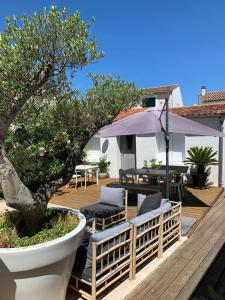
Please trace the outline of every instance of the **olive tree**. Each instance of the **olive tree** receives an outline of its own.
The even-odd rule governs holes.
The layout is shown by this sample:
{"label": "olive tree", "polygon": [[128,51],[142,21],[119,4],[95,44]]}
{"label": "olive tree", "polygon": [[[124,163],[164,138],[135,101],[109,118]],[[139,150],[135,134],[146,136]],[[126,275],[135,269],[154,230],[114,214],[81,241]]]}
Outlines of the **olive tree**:
{"label": "olive tree", "polygon": [[[82,96],[77,97],[71,89],[70,77],[76,75],[75,72],[89,63],[93,62],[102,57],[102,52],[97,51],[95,39],[89,32],[89,24],[82,21],[78,12],[68,16],[65,10],[59,11],[53,6],[50,11],[46,10],[42,13],[36,13],[31,16],[24,16],[20,21],[15,17],[6,19],[6,30],[0,33],[0,182],[6,204],[10,207],[17,209],[21,215],[24,231],[28,234],[32,234],[39,229],[41,219],[47,207],[48,201],[59,187],[65,184],[70,180],[76,165],[80,161],[84,147],[92,136],[103,126],[110,123],[119,112],[132,106],[139,98],[139,93],[132,84],[126,83],[118,79],[114,80],[111,76],[92,75],[93,86]],[[58,130],[63,128],[65,133],[70,136],[71,144],[60,168],[51,177],[43,177],[34,188],[28,188],[20,178],[6,153],[4,144],[7,140],[10,130],[14,132],[18,124],[32,124],[38,126],[44,122],[56,135]],[[35,116],[40,116],[39,124],[35,124]],[[26,139],[26,131],[22,136]]]}

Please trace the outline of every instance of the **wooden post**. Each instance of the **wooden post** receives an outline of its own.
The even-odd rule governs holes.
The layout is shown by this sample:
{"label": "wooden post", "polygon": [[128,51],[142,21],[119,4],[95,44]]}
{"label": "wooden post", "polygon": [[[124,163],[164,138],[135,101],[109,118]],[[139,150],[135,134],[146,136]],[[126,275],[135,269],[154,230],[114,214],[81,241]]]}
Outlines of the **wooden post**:
{"label": "wooden post", "polygon": [[159,238],[158,253],[158,258],[162,258],[163,256],[163,213],[161,213],[159,219]]}
{"label": "wooden post", "polygon": [[133,225],[133,241],[132,245],[133,243],[132,252],[132,279],[135,279],[136,269],[136,247],[137,231],[137,225]]}
{"label": "wooden post", "polygon": [[129,279],[132,280],[133,278],[133,246],[134,242],[133,233],[133,225],[131,225],[130,232],[130,243],[129,247],[130,253],[130,264],[129,269],[130,267],[129,275]]}
{"label": "wooden post", "polygon": [[92,287],[91,285],[92,299],[95,300],[96,300],[96,263],[97,265],[96,258],[96,242],[92,242]]}
{"label": "wooden post", "polygon": [[125,219],[127,222],[128,212],[128,190],[125,190]]}
{"label": "wooden post", "polygon": [[179,224],[180,222],[179,227],[179,232],[178,241],[181,241],[181,203],[180,201],[179,210]]}

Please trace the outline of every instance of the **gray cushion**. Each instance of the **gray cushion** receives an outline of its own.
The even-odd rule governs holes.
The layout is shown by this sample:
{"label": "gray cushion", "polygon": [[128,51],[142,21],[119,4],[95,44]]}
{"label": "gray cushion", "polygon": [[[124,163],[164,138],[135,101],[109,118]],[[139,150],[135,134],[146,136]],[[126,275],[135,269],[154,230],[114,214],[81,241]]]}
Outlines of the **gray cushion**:
{"label": "gray cushion", "polygon": [[121,231],[125,229],[129,228],[130,225],[129,222],[123,222],[123,223],[116,226],[110,228],[106,230],[101,231],[96,233],[91,236],[91,241],[98,242],[110,237],[111,237],[116,234],[117,234]]}
{"label": "gray cushion", "polygon": [[112,216],[121,212],[124,211],[124,207],[120,207],[116,206],[98,203],[96,204],[95,204],[83,207],[80,210],[82,214],[84,214],[87,220],[94,218],[106,218]]}
{"label": "gray cushion", "polygon": [[172,206],[170,202],[168,202],[162,205],[158,208],[154,210],[150,211],[152,212],[152,214],[156,215],[162,213],[163,213],[169,210]]}
{"label": "gray cushion", "polygon": [[101,187],[100,198],[99,203],[103,203],[105,204],[112,205],[120,207],[124,206],[124,201],[125,189],[123,188],[102,187]]}
{"label": "gray cushion", "polygon": [[139,213],[140,208],[144,201],[146,197],[146,195],[144,194],[138,194],[137,197],[137,201],[138,199],[137,204],[137,209]]}
{"label": "gray cushion", "polygon": [[134,224],[138,226],[143,223],[153,218],[154,217],[156,216],[151,212],[148,212],[133,218],[130,220],[128,221],[132,224]]}
{"label": "gray cushion", "polygon": [[149,195],[143,200],[143,198],[138,199],[138,200],[143,203],[139,203],[138,205],[140,208],[138,212],[138,215],[140,215],[144,213],[149,212],[152,210],[157,209],[159,207],[160,207],[162,197],[162,193],[160,192],[157,193]]}
{"label": "gray cushion", "polygon": [[86,280],[91,281],[91,264],[89,260],[87,263],[87,255],[89,243],[90,241],[91,233],[85,231],[84,237],[82,242],[80,246],[77,250],[75,262],[73,267],[73,271],[72,273],[81,277],[85,279]]}
{"label": "gray cushion", "polygon": [[[127,222],[125,222],[121,224],[100,232],[90,235],[90,233],[85,233],[85,235],[81,245],[78,249],[77,252],[74,266],[73,271],[73,273],[85,279],[86,280],[91,281],[92,271],[92,242],[98,242],[108,238],[108,237],[112,237],[117,234],[121,231],[125,229],[129,228],[130,224]],[[113,245],[113,241],[105,244],[103,250],[106,251],[110,249]],[[124,242],[123,241],[122,237],[119,241],[119,237],[118,239],[115,239],[115,244],[119,243],[120,242]],[[97,256],[99,252],[97,248]],[[98,270],[99,266],[97,266]]]}
{"label": "gray cushion", "polygon": [[163,198],[162,197],[161,202],[160,206],[161,206],[169,202],[169,199]]}

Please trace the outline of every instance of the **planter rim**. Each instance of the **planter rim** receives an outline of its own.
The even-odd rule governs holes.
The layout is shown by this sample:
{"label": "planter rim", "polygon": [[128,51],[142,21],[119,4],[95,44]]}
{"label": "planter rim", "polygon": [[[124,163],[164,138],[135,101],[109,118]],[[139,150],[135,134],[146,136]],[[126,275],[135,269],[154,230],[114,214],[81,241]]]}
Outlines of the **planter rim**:
{"label": "planter rim", "polygon": [[83,214],[80,213],[80,211],[70,208],[56,207],[52,207],[49,209],[58,210],[70,211],[77,215],[80,221],[78,225],[73,230],[66,234],[60,237],[50,241],[30,246],[11,248],[0,248],[0,255],[9,253],[11,254],[21,252],[25,254],[27,253],[25,252],[31,252],[36,250],[39,249],[47,248],[47,247],[56,245],[62,243],[66,240],[72,239],[74,235],[77,234],[85,227],[86,223],[86,219]]}

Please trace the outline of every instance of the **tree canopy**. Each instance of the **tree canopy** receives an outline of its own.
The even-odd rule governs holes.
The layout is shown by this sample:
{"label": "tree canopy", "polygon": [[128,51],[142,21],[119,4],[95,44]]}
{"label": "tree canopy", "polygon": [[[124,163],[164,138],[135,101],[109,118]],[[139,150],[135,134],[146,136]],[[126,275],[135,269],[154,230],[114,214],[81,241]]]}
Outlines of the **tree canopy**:
{"label": "tree canopy", "polygon": [[102,52],[98,51],[95,39],[90,32],[90,25],[82,20],[78,12],[68,15],[65,9],[58,11],[55,6],[49,10],[45,9],[43,13],[38,13],[18,19],[17,17],[7,18],[5,31],[0,32],[0,181],[6,204],[19,210],[24,218],[24,226],[30,228],[30,222],[35,222],[46,209],[48,201],[59,187],[69,181],[73,174],[75,165],[80,162],[84,147],[92,136],[102,127],[112,122],[119,112],[130,108],[138,102],[140,93],[133,84],[125,82],[119,79],[113,79],[111,75],[90,75],[93,85],[84,94],[79,96],[73,89],[70,78],[78,70],[102,57]]}

